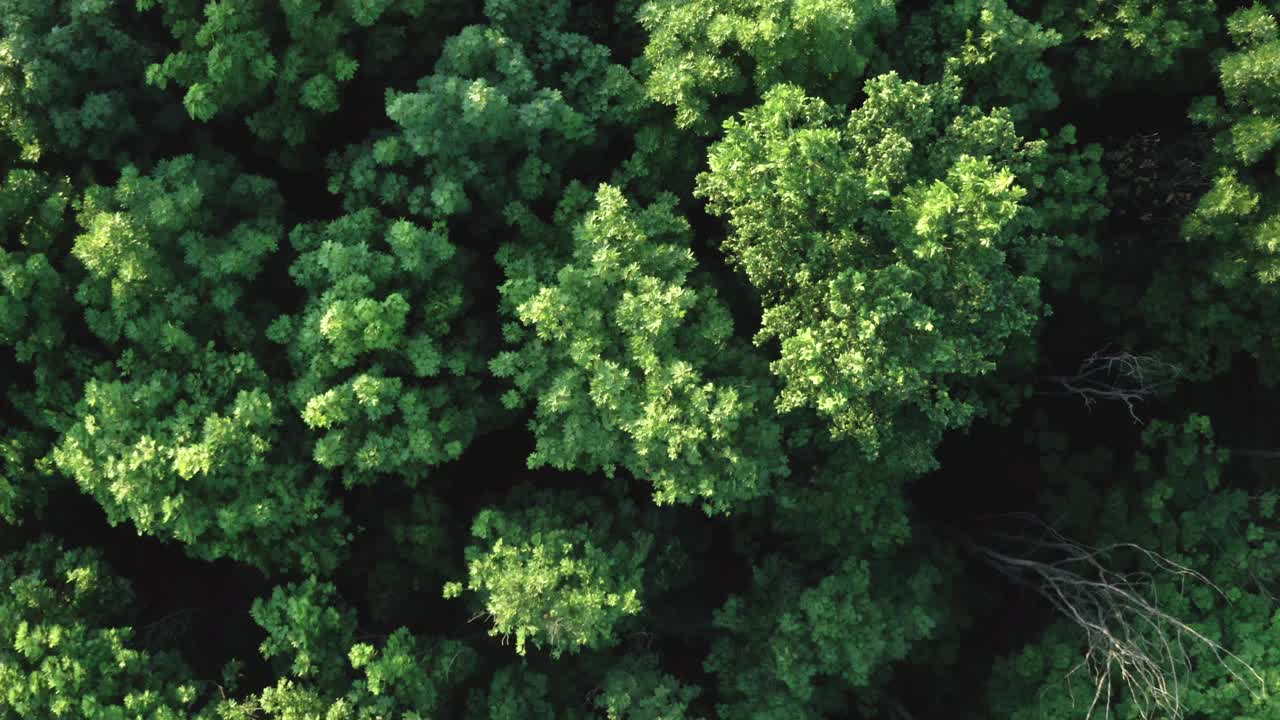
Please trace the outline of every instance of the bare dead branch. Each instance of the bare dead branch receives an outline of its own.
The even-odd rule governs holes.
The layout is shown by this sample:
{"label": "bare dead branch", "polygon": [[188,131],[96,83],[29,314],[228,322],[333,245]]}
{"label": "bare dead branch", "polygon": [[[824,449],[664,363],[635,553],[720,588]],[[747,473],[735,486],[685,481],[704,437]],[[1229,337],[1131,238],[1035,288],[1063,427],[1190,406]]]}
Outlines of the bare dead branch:
{"label": "bare dead branch", "polygon": [[138,628],[137,633],[140,645],[145,648],[154,650],[169,644],[177,643],[191,631],[208,612],[207,608],[189,607],[177,610]]}
{"label": "bare dead branch", "polygon": [[1136,404],[1170,389],[1185,374],[1181,367],[1149,355],[1139,355],[1126,351],[1113,352],[1105,348],[1093,353],[1082,361],[1075,374],[1046,376],[1041,379],[1059,387],[1057,394],[1076,396],[1082,399],[1089,410],[1098,401],[1118,401],[1125,405],[1135,423],[1142,423],[1135,410]]}
{"label": "bare dead branch", "polygon": [[1229,451],[1232,455],[1244,457],[1250,457],[1264,459],[1276,459],[1280,460],[1280,450],[1237,449],[1230,449]]}
{"label": "bare dead branch", "polygon": [[[1086,654],[1067,676],[1083,671],[1091,680],[1093,692],[1084,716],[1089,720],[1101,706],[1108,718],[1114,678],[1121,681],[1145,718],[1155,709],[1176,720],[1182,716],[1183,678],[1192,670],[1187,641],[1203,645],[1238,682],[1265,690],[1265,681],[1248,663],[1163,608],[1158,587],[1173,580],[1182,596],[1188,582],[1209,588],[1226,599],[1220,588],[1202,574],[1153,551],[1132,543],[1115,543],[1096,547],[1075,542],[1032,515],[1005,515],[1020,518],[1032,524],[1030,533],[993,533],[993,538],[1019,544],[1017,554],[970,542],[970,548],[1001,573],[1036,590],[1064,618],[1085,632]],[[1142,569],[1127,571],[1116,570],[1124,553]]]}
{"label": "bare dead branch", "polygon": [[901,701],[892,696],[885,697],[885,703],[896,719],[900,720],[915,720],[914,717]]}

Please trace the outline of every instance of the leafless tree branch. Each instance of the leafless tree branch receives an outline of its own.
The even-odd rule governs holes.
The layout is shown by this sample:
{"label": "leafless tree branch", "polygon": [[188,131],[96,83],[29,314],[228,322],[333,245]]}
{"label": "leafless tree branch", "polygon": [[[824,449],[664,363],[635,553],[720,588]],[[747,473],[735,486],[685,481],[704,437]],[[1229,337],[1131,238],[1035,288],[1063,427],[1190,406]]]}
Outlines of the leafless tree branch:
{"label": "leafless tree branch", "polygon": [[[1089,720],[1100,707],[1108,718],[1114,679],[1120,680],[1145,717],[1157,709],[1174,720],[1182,716],[1183,677],[1191,670],[1187,642],[1197,643],[1207,648],[1222,666],[1242,684],[1266,687],[1263,678],[1246,662],[1163,608],[1159,595],[1159,586],[1175,580],[1180,595],[1188,582],[1205,586],[1226,597],[1207,577],[1158,553],[1132,543],[1116,543],[1095,547],[1071,540],[1032,515],[1008,515],[1031,522],[1034,533],[993,533],[993,538],[1020,545],[1016,554],[976,543],[969,545],[983,560],[1007,576],[1034,589],[1053,606],[1060,615],[1085,632],[1087,650],[1083,658],[1067,675],[1083,671],[1090,679],[1093,690],[1085,716]],[[1146,570],[1117,571],[1119,556],[1126,553]]]}
{"label": "leafless tree branch", "polygon": [[1250,457],[1264,459],[1276,459],[1280,460],[1280,450],[1241,449],[1230,449],[1229,452],[1233,455],[1244,457]]}
{"label": "leafless tree branch", "polygon": [[1126,351],[1113,352],[1104,347],[1084,359],[1074,375],[1054,375],[1041,378],[1058,387],[1058,394],[1079,396],[1090,410],[1096,401],[1119,401],[1125,405],[1134,422],[1142,424],[1135,410],[1136,404],[1171,388],[1185,374],[1181,367],[1149,355],[1139,355]]}
{"label": "leafless tree branch", "polygon": [[885,698],[885,702],[889,709],[897,720],[915,720],[914,717],[901,701],[894,697],[890,696]]}
{"label": "leafless tree branch", "polygon": [[153,650],[177,642],[189,632],[208,611],[206,608],[190,607],[177,610],[138,628],[137,633],[140,645],[145,648]]}

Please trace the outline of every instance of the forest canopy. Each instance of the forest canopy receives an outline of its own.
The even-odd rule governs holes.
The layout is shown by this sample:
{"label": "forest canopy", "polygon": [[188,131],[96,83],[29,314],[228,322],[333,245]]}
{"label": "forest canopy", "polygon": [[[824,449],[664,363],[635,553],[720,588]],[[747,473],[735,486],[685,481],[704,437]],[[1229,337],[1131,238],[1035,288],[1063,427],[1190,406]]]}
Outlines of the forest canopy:
{"label": "forest canopy", "polygon": [[1280,0],[475,0],[0,0],[0,717],[37,720],[989,720],[1280,720],[1280,423],[1266,411],[1280,400]]}

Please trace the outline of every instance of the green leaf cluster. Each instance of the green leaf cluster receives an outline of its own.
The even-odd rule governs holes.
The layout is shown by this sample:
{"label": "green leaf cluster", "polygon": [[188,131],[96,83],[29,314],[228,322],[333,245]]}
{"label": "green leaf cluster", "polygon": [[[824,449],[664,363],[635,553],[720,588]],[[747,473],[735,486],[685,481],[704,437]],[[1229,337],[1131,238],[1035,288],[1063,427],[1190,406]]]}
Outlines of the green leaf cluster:
{"label": "green leaf cluster", "polygon": [[375,47],[375,70],[407,54],[415,38],[410,33],[425,20],[426,0],[291,0],[281,3],[253,0],[135,0],[138,12],[160,11],[162,22],[171,34],[178,48],[145,67],[146,84],[165,90],[170,83],[186,90],[181,101],[190,117],[201,122],[234,113],[243,113],[246,126],[256,136],[267,141],[282,141],[289,146],[301,145],[313,134],[321,117],[338,111],[341,91],[352,83],[361,69],[360,51],[366,43]]}
{"label": "green leaf cluster", "polygon": [[[1270,719],[1280,708],[1273,694],[1277,673],[1280,621],[1273,604],[1277,554],[1276,495],[1272,489],[1257,495],[1232,484],[1240,478],[1229,463],[1230,452],[1217,447],[1209,418],[1194,414],[1180,424],[1156,420],[1142,435],[1142,447],[1134,456],[1132,468],[1112,467],[1111,472],[1135,476],[1137,485],[1119,485],[1102,497],[1096,515],[1082,514],[1071,521],[1072,532],[1096,534],[1102,546],[1112,542],[1133,543],[1185,568],[1202,568],[1203,578],[1164,572],[1142,556],[1132,559],[1132,571],[1151,579],[1144,592],[1164,610],[1219,645],[1215,648],[1186,634],[1162,661],[1178,672],[1180,711],[1189,717]],[[993,711],[1015,718],[1076,718],[1095,690],[1095,681],[1081,666],[1086,651],[1077,628],[1065,618],[1049,627],[1039,638],[996,663],[989,689]],[[1116,694],[1110,711],[1118,718],[1148,717],[1151,706],[1125,687],[1119,666],[1111,668]],[[1134,627],[1136,633],[1151,633],[1153,625]],[[1074,484],[1084,481],[1078,476],[1063,481]]]}
{"label": "green leaf cluster", "polygon": [[130,32],[138,20],[123,4],[106,0],[3,0],[0,9],[0,133],[25,160],[36,161],[47,156],[60,156],[74,162],[114,159],[117,154],[146,143],[147,132],[170,127],[171,115],[162,110],[163,100],[138,82],[147,63],[157,56],[156,48]]}
{"label": "green leaf cluster", "polygon": [[132,628],[117,623],[134,598],[128,584],[112,574],[96,551],[66,547],[51,537],[43,537],[19,551],[0,556],[0,689],[0,709],[8,716],[18,718],[78,717],[88,720],[119,720],[142,717],[170,720],[191,717],[201,690],[179,658],[169,653],[154,654],[138,649]]}
{"label": "green leaf cluster", "polygon": [[792,718],[818,718],[840,711],[847,689],[856,688],[865,701],[874,696],[889,664],[903,660],[949,618],[941,592],[942,574],[932,563],[917,564],[904,580],[898,568],[853,557],[833,563],[834,571],[819,578],[781,556],[773,555],[755,568],[751,592],[733,596],[715,613],[715,626],[726,633],[715,641],[703,667],[717,675],[721,717]]}
{"label": "green leaf cluster", "polygon": [[72,254],[85,267],[85,278],[75,292],[90,330],[118,356],[97,366],[73,412],[75,418],[52,455],[59,469],[100,502],[112,522],[130,521],[140,532],[179,539],[203,558],[231,557],[263,566],[298,563],[314,567],[332,567],[342,540],[342,514],[328,494],[326,479],[292,454],[285,402],[252,352],[264,344],[262,310],[244,294],[280,241],[280,200],[269,180],[240,173],[228,159],[187,156],[161,162],[148,174],[127,166],[116,185],[91,187],[77,206],[77,222],[84,231],[75,237]]}
{"label": "green leaf cluster", "polygon": [[1006,107],[1017,122],[1025,124],[1032,116],[1058,107],[1060,95],[1045,55],[1064,41],[1061,33],[1021,15],[1005,0],[961,0],[957,2],[935,2],[911,16],[901,34],[901,42],[886,48],[890,66],[905,77],[930,84],[950,75],[961,81],[968,101],[984,109],[995,106]]}
{"label": "green leaf cluster", "polygon": [[[520,34],[508,34],[505,24],[470,25],[447,40],[432,73],[419,79],[413,92],[386,90],[385,112],[397,129],[330,157],[329,191],[343,196],[343,207],[349,211],[368,206],[407,209],[410,214],[427,219],[440,219],[482,208],[497,213],[511,200],[530,201],[547,196],[565,182],[564,167],[573,154],[600,143],[600,130],[629,118],[644,104],[642,88],[626,69],[610,62],[607,50],[577,33],[552,30],[526,40]],[[569,56],[577,61],[569,71],[564,62]]]}
{"label": "green leaf cluster", "polygon": [[286,348],[296,373],[287,393],[304,424],[316,437],[312,458],[319,466],[341,474],[344,485],[370,484],[378,477],[393,473],[414,484],[433,466],[458,458],[473,438],[483,404],[475,400],[483,359],[478,353],[475,334],[463,325],[468,295],[463,285],[462,255],[449,240],[442,222],[428,229],[408,220],[388,220],[372,207],[326,222],[295,226],[289,241],[297,255],[289,273],[308,296],[301,314],[278,316],[266,331],[270,339]]}
{"label": "green leaf cluster", "polygon": [[731,229],[723,250],[760,293],[764,319],[755,343],[778,340],[782,354],[770,367],[786,383],[778,397],[778,410],[813,408],[829,421],[833,437],[854,439],[867,454],[913,475],[933,468],[932,448],[946,429],[964,426],[983,410],[964,382],[992,371],[1006,348],[1028,335],[1043,312],[1036,274],[1051,238],[1029,233],[1019,219],[1025,194],[1009,162],[1025,152],[1007,114],[960,105],[956,82],[922,85],[889,74],[867,81],[867,102],[846,116],[792,85],[770,89],[761,105],[726,123],[725,136],[709,153],[709,171],[699,177],[698,194],[709,199],[709,211],[727,218]]}
{"label": "green leaf cluster", "polygon": [[667,196],[644,208],[633,206],[617,188],[603,184],[592,198],[582,187],[570,191],[560,206],[558,226],[548,227],[527,211],[512,210],[517,231],[531,239],[547,237],[544,243],[505,244],[496,257],[508,279],[500,288],[504,312],[514,320],[503,329],[508,340],[519,344],[517,350],[500,353],[490,364],[495,375],[513,379],[516,388],[503,398],[510,407],[533,399],[536,409],[531,427],[538,442],[529,465],[612,473],[619,467],[653,484],[657,503],[701,503],[712,513],[767,492],[772,480],[787,475],[780,426],[769,408],[770,384],[762,366],[733,335],[732,317],[714,289],[690,274],[695,268],[688,223],[675,212],[675,197]]}
{"label": "green leaf cluster", "polygon": [[838,103],[850,101],[860,89],[860,81],[876,54],[877,47],[897,25],[896,3],[891,0],[797,0],[789,3],[766,0],[709,1],[653,0],[641,6],[638,19],[649,35],[644,54],[647,92],[654,100],[675,109],[675,125],[704,133],[714,132],[729,113],[742,107],[738,97],[764,94],[773,84],[795,83]]}
{"label": "green leaf cluster", "polygon": [[1217,2],[1210,0],[1123,0],[1116,2],[1090,2],[1080,3],[1057,0],[1041,3],[1031,3],[1024,0],[1017,3],[1020,8],[1033,9],[1036,21],[1062,34],[1064,44],[1073,44],[1075,62],[1068,72],[1075,86],[1088,95],[1099,96],[1114,84],[1131,85],[1150,81],[1153,76],[1165,76],[1178,67],[1185,54],[1205,47],[1215,38],[1222,26]]}
{"label": "green leaf cluster", "polygon": [[470,647],[452,640],[432,641],[416,636],[403,626],[380,638],[358,637],[356,614],[343,603],[335,585],[313,577],[275,589],[270,597],[255,600],[251,612],[253,619],[268,635],[259,650],[280,669],[278,682],[242,699],[223,698],[209,707],[222,720],[322,718],[326,720],[378,720],[384,718],[423,720],[448,712],[450,692],[474,670],[476,655]]}
{"label": "green leaf cluster", "polygon": [[[652,534],[642,530],[626,533],[626,522],[637,514],[626,502],[611,512],[596,498],[546,491],[534,495],[526,508],[511,512],[488,507],[477,514],[470,530],[475,542],[466,549],[468,575],[466,589],[478,593],[482,615],[493,619],[490,635],[514,639],[515,653],[525,655],[529,645],[547,648],[552,657],[609,646],[618,642],[616,626],[642,611],[644,571],[655,541]],[[444,597],[458,597],[464,591],[461,582],[449,582],[444,586]]]}
{"label": "green leaf cluster", "polygon": [[[1206,378],[1228,370],[1232,354],[1243,351],[1258,357],[1274,358],[1278,347],[1257,319],[1274,313],[1278,307],[1275,279],[1280,278],[1280,234],[1280,190],[1275,177],[1280,166],[1280,112],[1272,67],[1280,55],[1280,36],[1276,19],[1280,8],[1259,3],[1228,16],[1226,25],[1234,47],[1217,62],[1221,97],[1197,97],[1190,110],[1191,120],[1213,132],[1213,150],[1201,167],[1208,186],[1182,224],[1182,237],[1188,249],[1164,260],[1142,300],[1143,310],[1154,318],[1173,346],[1178,347],[1189,369]],[[1269,361],[1265,373],[1270,382],[1276,377]],[[1193,312],[1171,312],[1180,307],[1195,307]]]}

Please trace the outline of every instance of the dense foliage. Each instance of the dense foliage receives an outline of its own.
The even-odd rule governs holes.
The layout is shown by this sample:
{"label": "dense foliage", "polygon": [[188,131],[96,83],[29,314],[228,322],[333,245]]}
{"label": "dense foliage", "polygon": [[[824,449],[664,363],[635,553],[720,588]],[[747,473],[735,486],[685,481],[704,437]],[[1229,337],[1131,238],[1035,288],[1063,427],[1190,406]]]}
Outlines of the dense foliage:
{"label": "dense foliage", "polygon": [[1276,720],[1280,713],[1280,429],[1271,414],[1280,393],[1280,34],[1278,0],[476,0],[0,0],[0,717],[98,720],[811,720],[853,718]]}

